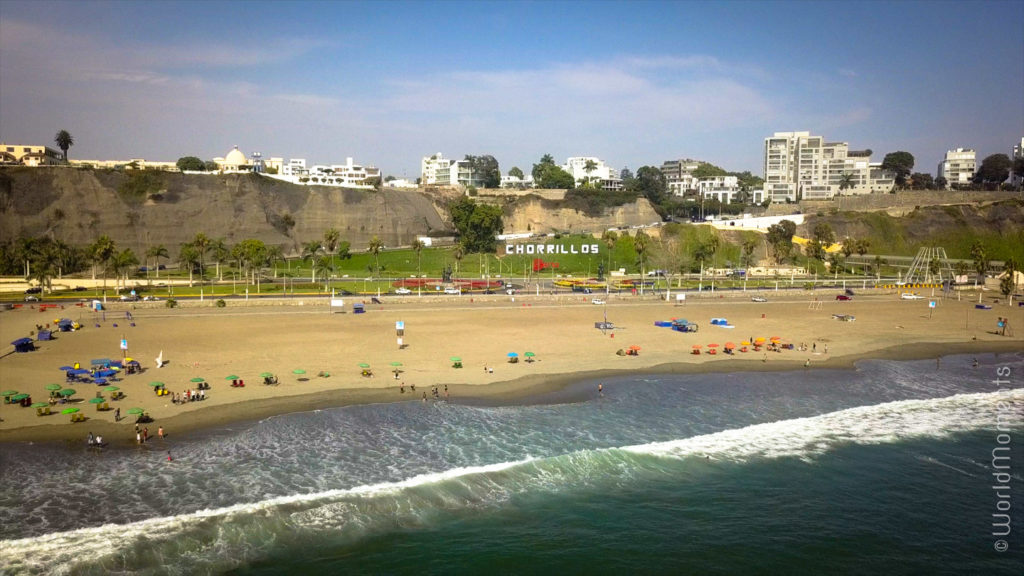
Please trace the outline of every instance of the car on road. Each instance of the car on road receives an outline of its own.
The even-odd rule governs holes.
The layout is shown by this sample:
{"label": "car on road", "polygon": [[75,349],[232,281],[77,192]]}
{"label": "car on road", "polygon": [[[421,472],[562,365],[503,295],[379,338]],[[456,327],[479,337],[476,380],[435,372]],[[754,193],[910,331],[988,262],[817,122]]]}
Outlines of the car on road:
{"label": "car on road", "polygon": [[605,301],[604,300],[595,298],[595,299],[591,300],[594,305],[604,305],[605,303]]}
{"label": "car on road", "polygon": [[457,288],[445,288],[444,293],[450,295],[459,295],[461,294],[461,290]]}
{"label": "car on road", "polygon": [[25,289],[25,294],[38,294],[42,292],[42,288],[38,286],[34,287],[31,287],[26,290]]}
{"label": "car on road", "polygon": [[767,298],[760,296],[753,296],[751,299],[752,302],[767,302]]}
{"label": "car on road", "polygon": [[25,302],[36,302],[40,301],[40,298],[34,295],[26,295],[24,299]]}
{"label": "car on road", "polygon": [[159,301],[160,299],[159,297],[153,296],[145,296],[144,298],[143,296],[143,301]]}
{"label": "car on road", "polygon": [[401,295],[407,295],[412,293],[412,291],[408,288],[402,287],[395,289],[395,293]]}
{"label": "car on road", "polygon": [[924,297],[920,295],[915,294],[908,292],[906,292],[901,294],[900,298],[904,300],[913,300],[924,299]]}
{"label": "car on road", "polygon": [[844,294],[840,294],[836,296],[836,300],[847,301],[851,300],[854,298],[852,296]]}

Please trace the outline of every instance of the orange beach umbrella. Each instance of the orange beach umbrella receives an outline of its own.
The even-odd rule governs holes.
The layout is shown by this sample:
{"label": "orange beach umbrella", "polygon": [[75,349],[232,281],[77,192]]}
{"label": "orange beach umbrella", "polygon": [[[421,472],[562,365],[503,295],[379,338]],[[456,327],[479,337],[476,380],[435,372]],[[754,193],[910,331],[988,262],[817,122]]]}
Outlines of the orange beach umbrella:
{"label": "orange beach umbrella", "polygon": [[695,344],[691,347],[694,349],[698,349],[702,348],[702,345],[698,344]]}
{"label": "orange beach umbrella", "polygon": [[736,347],[735,343],[731,342],[726,342],[723,346],[727,349],[733,349]]}
{"label": "orange beach umbrella", "polygon": [[707,347],[711,348],[715,348],[719,347],[719,344],[715,343],[711,343],[707,345],[709,346]]}

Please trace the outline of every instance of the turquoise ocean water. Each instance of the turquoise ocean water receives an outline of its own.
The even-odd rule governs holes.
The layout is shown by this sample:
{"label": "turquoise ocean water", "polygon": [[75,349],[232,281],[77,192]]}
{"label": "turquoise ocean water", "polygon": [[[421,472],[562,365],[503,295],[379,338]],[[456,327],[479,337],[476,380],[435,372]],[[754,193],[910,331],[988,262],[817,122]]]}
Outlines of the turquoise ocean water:
{"label": "turquoise ocean water", "polygon": [[[582,382],[531,405],[497,407],[438,402],[358,406],[287,415],[131,448],[99,452],[72,445],[0,445],[0,572],[7,574],[450,574],[666,574],[880,573],[911,574],[1021,574],[1024,562],[1024,355],[987,356],[945,358],[938,369],[934,361],[865,361],[854,370],[639,376],[603,380],[605,395],[596,394],[597,381]],[[993,526],[993,514],[1009,504],[1010,526]],[[1005,479],[1007,491],[992,488]]]}

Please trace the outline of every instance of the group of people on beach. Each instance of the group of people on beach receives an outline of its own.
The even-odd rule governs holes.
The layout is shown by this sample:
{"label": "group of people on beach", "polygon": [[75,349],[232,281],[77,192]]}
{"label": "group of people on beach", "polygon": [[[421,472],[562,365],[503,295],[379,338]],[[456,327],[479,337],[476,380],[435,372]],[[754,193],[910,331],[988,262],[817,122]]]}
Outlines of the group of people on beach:
{"label": "group of people on beach", "polygon": [[188,389],[180,394],[172,394],[172,403],[177,404],[182,404],[195,401],[200,401],[206,399],[205,389],[197,390]]}

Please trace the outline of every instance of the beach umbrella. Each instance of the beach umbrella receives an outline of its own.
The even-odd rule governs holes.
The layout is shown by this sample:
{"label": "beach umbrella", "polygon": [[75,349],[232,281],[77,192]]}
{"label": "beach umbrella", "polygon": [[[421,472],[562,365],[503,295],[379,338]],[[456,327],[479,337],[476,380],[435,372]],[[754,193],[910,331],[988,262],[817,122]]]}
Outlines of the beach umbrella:
{"label": "beach umbrella", "polygon": [[724,344],[724,348],[729,349],[733,349],[736,347],[735,343],[731,342],[727,342]]}
{"label": "beach umbrella", "polygon": [[135,407],[127,409],[127,414],[135,415],[142,414],[146,411],[145,410],[141,408]]}
{"label": "beach umbrella", "polygon": [[461,362],[461,357],[453,356],[454,357],[450,357],[450,361],[455,362]]}
{"label": "beach umbrella", "polygon": [[90,405],[91,404],[101,404],[105,402],[104,398],[100,398],[96,397],[98,398],[93,398],[89,400]]}
{"label": "beach umbrella", "polygon": [[394,367],[398,367],[403,365],[402,362],[394,361],[389,364]]}
{"label": "beach umbrella", "polygon": [[18,391],[14,390],[8,390],[1,393],[0,392],[0,396],[12,396],[18,394]]}
{"label": "beach umbrella", "polygon": [[715,348],[719,347],[719,344],[715,343],[711,343],[707,345],[709,346],[707,347],[711,348]]}
{"label": "beach umbrella", "polygon": [[529,358],[531,357],[535,357],[535,354],[532,352],[525,352],[524,356]]}
{"label": "beach umbrella", "polygon": [[358,366],[365,369],[370,367],[371,366],[367,363],[359,363]]}
{"label": "beach umbrella", "polygon": [[190,378],[190,382],[197,383],[205,382],[205,379],[201,377],[196,377],[191,379]]}
{"label": "beach umbrella", "polygon": [[292,373],[298,375],[302,375],[306,374],[306,371],[303,369],[296,369],[292,371]]}
{"label": "beach umbrella", "polygon": [[754,339],[755,344],[759,344],[765,342],[766,339],[763,337],[758,337]]}
{"label": "beach umbrella", "polygon": [[272,373],[268,372],[264,372],[260,374],[260,377],[265,378],[271,378],[275,375]]}
{"label": "beach umbrella", "polygon": [[11,398],[12,401],[20,401],[30,397],[29,394],[25,393],[21,393],[13,396]]}
{"label": "beach umbrella", "polygon": [[71,414],[79,411],[80,409],[76,407],[68,407],[70,408],[66,408],[61,411],[62,414]]}
{"label": "beach umbrella", "polygon": [[135,361],[133,358],[129,357],[128,357],[124,359],[125,364],[126,363],[130,363]]}
{"label": "beach umbrella", "polygon": [[509,357],[518,357],[518,353],[514,352],[510,352],[506,355]]}
{"label": "beach umbrella", "polygon": [[91,361],[91,365],[95,366],[100,365],[109,365],[111,361],[108,359],[92,359]]}
{"label": "beach umbrella", "polygon": [[59,390],[63,387],[62,386],[54,383],[55,384],[47,384],[45,387],[46,390],[54,391]]}
{"label": "beach umbrella", "polygon": [[63,389],[58,392],[61,396],[69,397],[77,393],[74,389],[66,388],[68,389]]}
{"label": "beach umbrella", "polygon": [[698,349],[702,348],[702,345],[696,344],[695,344],[691,347],[694,349]]}
{"label": "beach umbrella", "polygon": [[99,377],[95,377],[93,383],[96,384],[106,384],[107,380],[105,378]]}
{"label": "beach umbrella", "polygon": [[745,346],[749,346],[752,344],[748,341],[744,341],[740,343],[742,344],[741,345]]}
{"label": "beach umbrella", "polygon": [[109,369],[111,370],[101,370],[97,372],[97,375],[101,377],[107,377],[112,376],[116,374],[116,370],[115,370]]}
{"label": "beach umbrella", "polygon": [[223,378],[226,380],[236,380],[240,378],[236,375],[230,375]]}
{"label": "beach umbrella", "polygon": [[75,369],[71,366],[62,366],[58,368],[60,369],[58,370],[65,371],[69,371]]}
{"label": "beach umbrella", "polygon": [[150,387],[157,388],[161,388],[165,386],[165,383],[157,381],[153,381],[148,384]]}
{"label": "beach umbrella", "polygon": [[31,407],[36,408],[40,408],[49,406],[50,405],[46,402],[38,402],[31,404],[30,408]]}
{"label": "beach umbrella", "polygon": [[778,341],[782,339],[778,336],[773,336],[769,339],[772,341]]}
{"label": "beach umbrella", "polygon": [[111,392],[120,390],[121,389],[117,386],[107,386],[102,390],[109,392]]}
{"label": "beach umbrella", "polygon": [[76,369],[68,371],[69,374],[75,375],[79,375],[88,374],[90,370],[78,368],[80,369]]}

